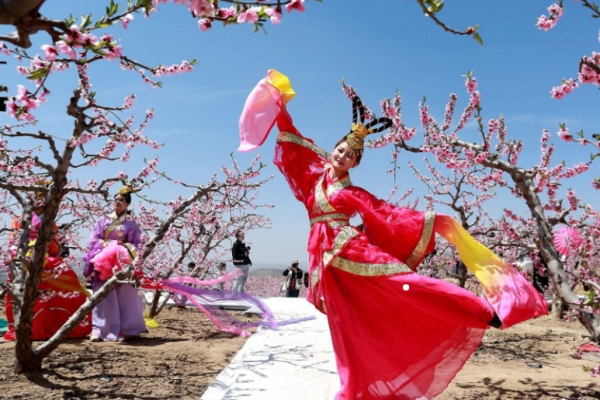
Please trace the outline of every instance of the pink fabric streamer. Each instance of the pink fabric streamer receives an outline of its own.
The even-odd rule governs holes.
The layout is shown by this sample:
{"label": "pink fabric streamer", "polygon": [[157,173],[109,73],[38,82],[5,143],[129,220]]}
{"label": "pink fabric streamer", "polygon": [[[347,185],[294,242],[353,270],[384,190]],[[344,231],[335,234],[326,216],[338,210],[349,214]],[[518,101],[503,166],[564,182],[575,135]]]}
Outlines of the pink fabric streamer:
{"label": "pink fabric streamer", "polygon": [[223,275],[215,279],[207,280],[202,280],[186,276],[164,279],[163,278],[162,283],[187,283],[197,285],[214,285],[219,283],[228,281],[234,279],[243,274],[243,272],[240,268],[236,268],[236,270]]}
{"label": "pink fabric streamer", "polygon": [[184,296],[192,303],[202,311],[206,316],[218,329],[222,331],[231,333],[246,338],[252,335],[246,330],[239,327],[235,326],[225,323],[214,316],[211,312],[201,305],[201,303],[192,295],[188,291],[189,289],[177,287],[177,284],[173,285],[163,282],[165,288],[177,294]]}
{"label": "pink fabric streamer", "polygon": [[276,70],[268,70],[266,77],[262,79],[252,91],[247,99],[239,121],[240,135],[240,146],[237,151],[246,152],[257,148],[263,144],[272,128],[283,106],[296,95],[288,78]]}

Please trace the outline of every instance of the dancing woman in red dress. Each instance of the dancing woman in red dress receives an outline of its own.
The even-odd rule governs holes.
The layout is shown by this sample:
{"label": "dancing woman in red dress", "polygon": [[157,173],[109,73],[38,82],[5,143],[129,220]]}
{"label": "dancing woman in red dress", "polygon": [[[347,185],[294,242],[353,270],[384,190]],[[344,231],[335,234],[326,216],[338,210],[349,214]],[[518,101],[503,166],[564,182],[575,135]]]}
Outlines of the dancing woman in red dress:
{"label": "dancing woman in red dress", "polygon": [[[546,301],[514,270],[468,234],[456,221],[444,215],[401,208],[387,203],[351,183],[348,171],[361,163],[365,136],[386,129],[392,122],[381,118],[364,125],[364,109],[358,97],[353,98],[354,118],[351,131],[336,144],[331,154],[318,147],[295,128],[285,106],[294,93],[287,77],[272,69],[248,97],[240,122],[241,151],[251,150],[262,144],[276,122],[279,130],[275,152],[274,162],[285,177],[296,198],[305,205],[311,226],[308,243],[309,259],[309,277],[308,300],[319,310],[327,315],[342,387],[335,399],[429,399],[442,392],[478,346],[486,329],[492,326],[506,328],[519,322],[547,313]],[[457,247],[460,257],[480,281],[485,290],[487,299],[447,282],[419,275],[414,270],[434,245],[434,231]],[[362,218],[364,232],[350,225],[350,219],[357,214]]]}

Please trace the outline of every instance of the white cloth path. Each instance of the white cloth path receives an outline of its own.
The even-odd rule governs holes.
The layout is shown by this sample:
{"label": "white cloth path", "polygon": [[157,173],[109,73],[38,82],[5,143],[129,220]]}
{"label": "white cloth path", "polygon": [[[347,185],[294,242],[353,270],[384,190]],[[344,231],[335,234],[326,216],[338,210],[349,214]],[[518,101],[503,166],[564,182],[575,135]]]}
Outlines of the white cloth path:
{"label": "white cloth path", "polygon": [[264,300],[278,321],[315,315],[317,319],[281,326],[276,331],[265,327],[260,328],[249,339],[227,367],[220,373],[202,396],[201,400],[270,400],[295,399],[328,400],[334,398],[339,388],[339,378],[337,374],[333,349],[326,317],[318,312],[312,305],[302,298],[271,298]]}

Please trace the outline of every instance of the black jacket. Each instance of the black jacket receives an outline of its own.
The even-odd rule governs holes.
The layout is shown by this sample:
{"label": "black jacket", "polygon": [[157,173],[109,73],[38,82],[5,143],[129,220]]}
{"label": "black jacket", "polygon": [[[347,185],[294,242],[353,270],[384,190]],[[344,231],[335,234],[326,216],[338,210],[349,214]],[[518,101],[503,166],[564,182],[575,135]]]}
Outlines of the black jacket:
{"label": "black jacket", "polygon": [[[296,273],[296,280],[295,287],[296,285],[296,290],[300,290],[302,284],[302,280],[303,272],[299,267]],[[283,276],[287,276],[286,285],[286,289],[289,290],[289,289],[293,274],[290,274],[291,270],[290,272],[289,268],[283,271]]]}
{"label": "black jacket", "polygon": [[240,240],[236,240],[232,248],[232,254],[233,264],[237,266],[246,265],[251,265],[252,263],[250,259],[246,254],[247,250],[245,243],[241,242]]}

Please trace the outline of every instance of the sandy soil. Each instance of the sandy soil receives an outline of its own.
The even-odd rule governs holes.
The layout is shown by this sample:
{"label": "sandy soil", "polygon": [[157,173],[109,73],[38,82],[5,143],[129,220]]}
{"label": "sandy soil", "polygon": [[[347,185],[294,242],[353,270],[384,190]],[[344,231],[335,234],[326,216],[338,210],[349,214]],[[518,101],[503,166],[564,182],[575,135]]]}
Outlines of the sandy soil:
{"label": "sandy soil", "polygon": [[[14,344],[10,342],[0,343],[0,397],[4,399],[98,399],[102,398],[125,399],[198,399],[218,373],[225,367],[244,343],[244,339],[220,332],[199,312],[193,309],[175,309],[163,311],[157,319],[161,324],[160,328],[153,329],[141,339],[121,344],[111,343],[91,343],[87,341],[70,341],[59,347],[45,362],[42,372],[16,376],[12,372]],[[489,330],[478,350],[439,399],[600,399],[600,382],[582,370],[582,365],[595,366],[595,362],[575,359],[570,356],[574,349],[585,342],[585,330],[578,324],[552,320],[546,317],[517,326],[506,331]]]}

